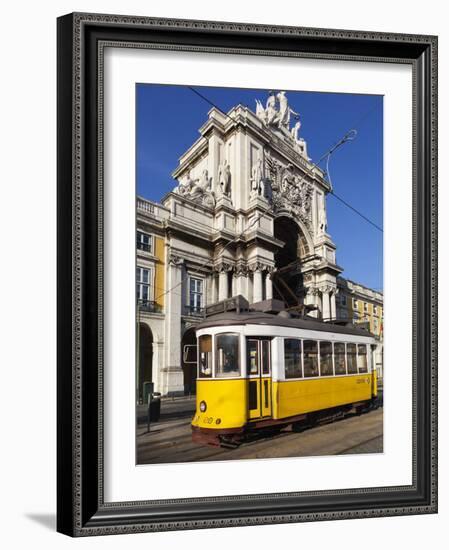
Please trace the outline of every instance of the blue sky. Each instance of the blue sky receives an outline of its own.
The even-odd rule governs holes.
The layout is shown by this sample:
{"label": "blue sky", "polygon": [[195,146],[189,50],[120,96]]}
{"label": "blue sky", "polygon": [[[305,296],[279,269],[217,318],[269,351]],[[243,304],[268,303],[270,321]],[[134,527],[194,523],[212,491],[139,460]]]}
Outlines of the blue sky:
{"label": "blue sky", "polygon": [[[329,166],[334,192],[379,226],[383,227],[383,96],[286,91],[289,103],[301,116],[301,134],[307,142],[309,155],[314,163],[351,128],[358,130],[356,139],[342,146],[332,155]],[[137,191],[139,195],[157,202],[176,185],[170,174],[178,164],[178,159],[199,136],[198,128],[206,121],[210,105],[187,87],[145,84],[138,84],[136,88],[137,146],[136,157]],[[337,263],[344,268],[343,276],[375,289],[383,289],[383,234],[329,194],[327,198],[328,231],[337,246]],[[255,111],[255,98],[260,99],[265,105],[267,90],[197,87],[198,91],[225,112],[240,102]]]}

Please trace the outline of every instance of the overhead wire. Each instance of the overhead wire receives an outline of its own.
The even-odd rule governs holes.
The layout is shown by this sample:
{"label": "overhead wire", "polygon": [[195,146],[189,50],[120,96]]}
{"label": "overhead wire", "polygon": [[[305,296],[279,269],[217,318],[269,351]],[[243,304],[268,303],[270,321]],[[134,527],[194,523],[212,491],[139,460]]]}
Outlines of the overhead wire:
{"label": "overhead wire", "polygon": [[[383,234],[383,228],[378,225],[341,197],[335,193],[329,167],[329,156],[323,156],[321,162],[326,157],[326,173],[331,189],[330,194],[347,207]],[[371,113],[375,111],[378,107],[378,104],[377,104],[367,112],[363,116],[359,117],[357,125],[359,129]],[[336,145],[337,148],[346,137],[346,141],[352,141],[357,135],[357,130],[350,130]],[[382,281],[382,269],[380,261],[379,264],[379,277]],[[372,289],[376,291],[380,289]]]}

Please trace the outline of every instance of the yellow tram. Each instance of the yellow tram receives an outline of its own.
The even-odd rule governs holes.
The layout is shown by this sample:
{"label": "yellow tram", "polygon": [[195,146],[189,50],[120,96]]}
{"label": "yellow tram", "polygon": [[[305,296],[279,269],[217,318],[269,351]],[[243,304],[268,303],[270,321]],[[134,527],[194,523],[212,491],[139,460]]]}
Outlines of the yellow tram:
{"label": "yellow tram", "polygon": [[197,326],[198,360],[196,410],[192,422],[192,437],[195,442],[215,445],[236,444],[254,430],[278,429],[288,425],[298,429],[319,419],[352,410],[359,412],[377,405],[377,382],[373,354],[376,344],[375,338],[366,330],[301,318],[291,318],[287,312],[276,315],[251,311],[241,313],[224,312],[207,319]]}

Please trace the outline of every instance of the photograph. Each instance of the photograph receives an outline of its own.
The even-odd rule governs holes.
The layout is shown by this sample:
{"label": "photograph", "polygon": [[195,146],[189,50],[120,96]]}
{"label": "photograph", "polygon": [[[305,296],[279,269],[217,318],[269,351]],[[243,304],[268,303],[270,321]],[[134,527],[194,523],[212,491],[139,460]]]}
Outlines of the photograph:
{"label": "photograph", "polygon": [[384,100],[382,95],[293,90],[210,87],[141,82],[135,84],[136,168],[136,320],[136,465],[384,453],[383,396],[388,369],[383,360],[384,322],[383,270]]}

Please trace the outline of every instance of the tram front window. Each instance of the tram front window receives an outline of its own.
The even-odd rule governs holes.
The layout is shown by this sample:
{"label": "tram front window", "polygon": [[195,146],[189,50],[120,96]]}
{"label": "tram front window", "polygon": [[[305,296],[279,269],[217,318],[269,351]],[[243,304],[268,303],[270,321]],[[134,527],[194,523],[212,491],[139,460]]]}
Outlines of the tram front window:
{"label": "tram front window", "polygon": [[198,362],[199,360],[198,377],[201,378],[210,378],[212,375],[212,336],[208,335],[199,337],[199,351]]}
{"label": "tram front window", "polygon": [[215,337],[216,343],[216,353],[215,376],[219,378],[232,377],[240,377],[239,345],[239,334],[222,334]]}

